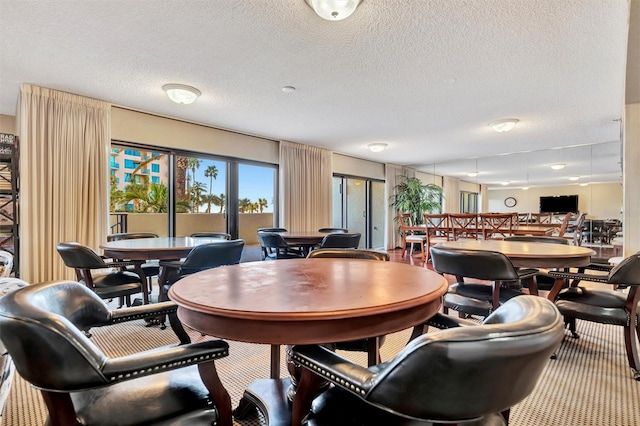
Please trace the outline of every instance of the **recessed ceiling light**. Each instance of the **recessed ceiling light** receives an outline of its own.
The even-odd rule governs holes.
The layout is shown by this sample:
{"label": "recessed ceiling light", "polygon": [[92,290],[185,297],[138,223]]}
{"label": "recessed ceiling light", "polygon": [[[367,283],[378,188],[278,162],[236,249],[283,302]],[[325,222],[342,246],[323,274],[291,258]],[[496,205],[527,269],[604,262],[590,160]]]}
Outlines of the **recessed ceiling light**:
{"label": "recessed ceiling light", "polygon": [[522,190],[527,190],[530,188],[528,187],[522,187]]}
{"label": "recessed ceiling light", "polygon": [[509,182],[507,181],[503,181],[505,182],[500,182],[501,185],[505,186],[509,184]]}
{"label": "recessed ceiling light", "polygon": [[513,129],[520,120],[513,118],[509,118],[507,119],[497,120],[489,123],[488,125],[493,128],[497,132],[507,132]]}
{"label": "recessed ceiling light", "polygon": [[551,165],[551,168],[554,170],[559,170],[563,169],[566,165],[565,163],[557,163],[559,164],[555,164]]}
{"label": "recessed ceiling light", "polygon": [[466,174],[468,175],[466,176],[471,177],[476,177],[478,174],[478,172],[470,172]]}
{"label": "recessed ceiling light", "polygon": [[295,87],[291,86],[285,86],[281,88],[284,93],[291,93],[295,91],[296,89]]}
{"label": "recessed ceiling light", "polygon": [[586,183],[581,183],[578,185],[583,186],[587,186],[590,184]]}
{"label": "recessed ceiling light", "polygon": [[389,144],[385,143],[371,143],[366,146],[373,152],[380,152],[384,150],[387,146]]}
{"label": "recessed ceiling light", "polygon": [[576,176],[572,176],[567,178],[571,181],[576,181],[580,178]]}
{"label": "recessed ceiling light", "polygon": [[184,105],[193,103],[201,94],[199,90],[193,87],[185,85],[179,84],[167,84],[161,87],[166,93],[170,100],[176,103]]}

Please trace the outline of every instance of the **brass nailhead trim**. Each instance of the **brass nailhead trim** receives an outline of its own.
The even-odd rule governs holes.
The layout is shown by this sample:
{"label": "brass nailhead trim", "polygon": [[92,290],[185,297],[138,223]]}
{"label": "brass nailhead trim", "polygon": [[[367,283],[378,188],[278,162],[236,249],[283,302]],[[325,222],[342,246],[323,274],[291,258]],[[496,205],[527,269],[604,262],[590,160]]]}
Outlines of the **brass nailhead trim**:
{"label": "brass nailhead trim", "polygon": [[124,378],[129,378],[133,376],[137,376],[139,374],[150,374],[153,370],[153,372],[157,372],[159,370],[163,370],[168,369],[174,366],[193,364],[195,361],[199,361],[222,358],[223,357],[228,356],[228,351],[226,350],[222,352],[214,354],[202,355],[187,359],[170,363],[164,364],[160,366],[156,366],[131,372],[124,374],[119,374],[114,376],[108,377],[110,381],[120,380]]}
{"label": "brass nailhead trim", "polygon": [[297,355],[293,355],[293,360],[300,364],[304,365],[317,372],[322,376],[330,380],[356,392],[362,394],[360,395],[365,395],[365,390],[358,386],[348,381],[341,378],[337,377],[333,374],[329,372],[325,369],[302,358]]}

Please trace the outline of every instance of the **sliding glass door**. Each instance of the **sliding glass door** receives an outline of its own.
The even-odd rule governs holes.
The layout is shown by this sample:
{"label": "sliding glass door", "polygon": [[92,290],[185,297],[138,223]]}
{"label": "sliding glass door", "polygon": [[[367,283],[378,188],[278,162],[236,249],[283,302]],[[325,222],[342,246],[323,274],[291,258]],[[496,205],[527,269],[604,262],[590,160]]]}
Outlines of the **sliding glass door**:
{"label": "sliding glass door", "polygon": [[341,176],[333,176],[333,203],[332,226],[346,228],[351,232],[358,232],[362,234],[360,248],[380,248],[384,246],[384,217],[386,204],[384,200],[384,182],[364,178]]}

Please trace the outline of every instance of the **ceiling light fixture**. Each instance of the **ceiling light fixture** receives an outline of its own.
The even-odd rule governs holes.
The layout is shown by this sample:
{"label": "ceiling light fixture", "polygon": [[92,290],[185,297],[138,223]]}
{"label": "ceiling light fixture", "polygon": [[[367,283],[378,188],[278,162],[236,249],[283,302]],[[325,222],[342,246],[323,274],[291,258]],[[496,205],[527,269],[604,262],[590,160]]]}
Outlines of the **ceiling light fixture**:
{"label": "ceiling light fixture", "polygon": [[350,16],[355,10],[361,2],[363,0],[305,0],[306,3],[315,11],[317,15],[326,20],[335,21],[344,19]]}
{"label": "ceiling light fixture", "polygon": [[478,174],[478,172],[470,172],[466,174],[468,175],[466,176],[471,177],[476,177]]}
{"label": "ceiling light fixture", "polygon": [[504,186],[509,185],[509,182],[508,181],[504,181],[499,183]]}
{"label": "ceiling light fixture", "polygon": [[567,165],[563,163],[558,163],[560,164],[555,164],[551,165],[551,168],[554,170],[560,170],[562,169]]}
{"label": "ceiling light fixture", "polygon": [[285,86],[281,88],[284,93],[291,93],[295,91],[296,89],[295,87],[291,86]]}
{"label": "ceiling light fixture", "polygon": [[583,186],[587,186],[590,184],[586,183],[581,183],[578,185],[585,187]]}
{"label": "ceiling light fixture", "polygon": [[507,132],[513,129],[520,120],[513,118],[509,118],[507,119],[497,120],[489,123],[488,125],[493,128],[496,132]]}
{"label": "ceiling light fixture", "polygon": [[166,93],[170,100],[176,103],[184,105],[193,103],[201,94],[199,90],[193,87],[185,85],[179,84],[167,84],[161,87]]}
{"label": "ceiling light fixture", "polygon": [[527,185],[526,187],[522,187],[522,190],[528,190],[529,188]]}
{"label": "ceiling light fixture", "polygon": [[389,144],[385,143],[371,143],[366,146],[373,152],[380,152],[384,150],[387,146]]}
{"label": "ceiling light fixture", "polygon": [[576,181],[580,178],[576,176],[572,176],[567,178],[571,181]]}

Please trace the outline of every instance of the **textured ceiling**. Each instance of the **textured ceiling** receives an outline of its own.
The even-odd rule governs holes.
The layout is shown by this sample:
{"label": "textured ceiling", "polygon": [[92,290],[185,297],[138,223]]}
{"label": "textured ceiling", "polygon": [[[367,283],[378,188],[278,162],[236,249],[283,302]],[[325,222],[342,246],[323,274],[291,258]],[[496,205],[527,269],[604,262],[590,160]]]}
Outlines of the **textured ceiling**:
{"label": "textured ceiling", "polygon": [[[601,174],[594,160],[575,174],[600,182],[621,181],[619,158],[620,123],[630,76],[626,76],[627,59],[628,5],[624,0],[364,0],[354,14],[344,21],[330,22],[317,17],[304,0],[128,1],[30,1],[0,0],[0,113],[14,115],[20,83],[27,82],[108,101],[115,104],[277,140],[286,140],[320,146],[351,156],[406,165],[433,172],[435,163],[572,146],[603,144],[602,151],[617,153]],[[182,106],[171,103],[160,87],[170,82],[196,86],[203,94],[193,105]],[[491,121],[509,117],[519,118],[518,126],[509,133],[496,133],[486,125]],[[500,180],[522,180],[522,163],[513,177],[483,173],[470,180],[495,185]],[[525,158],[531,170],[550,155],[521,154],[509,160]],[[383,153],[370,153],[365,145],[385,141],[389,146]],[[482,158],[479,162],[497,170],[511,168]],[[545,185],[566,183],[566,176],[558,176],[564,180],[540,182]],[[294,93],[283,93],[282,86],[295,86]],[[469,172],[464,164],[450,174]]]}

